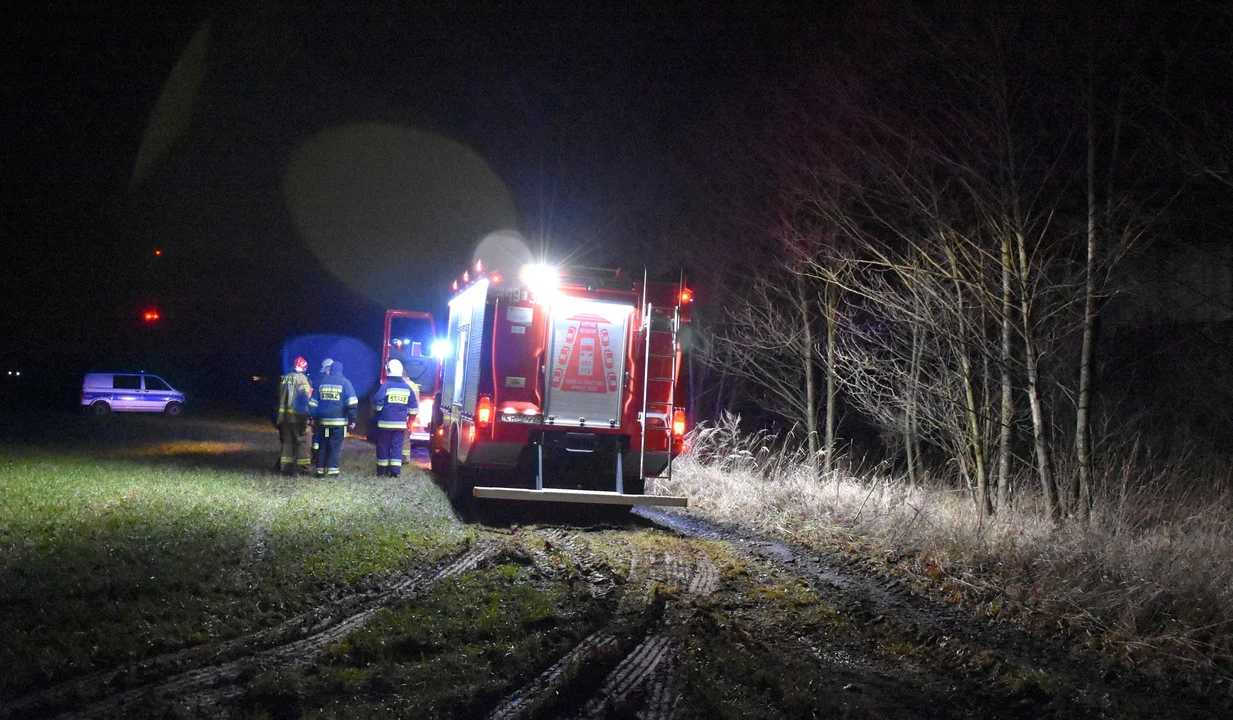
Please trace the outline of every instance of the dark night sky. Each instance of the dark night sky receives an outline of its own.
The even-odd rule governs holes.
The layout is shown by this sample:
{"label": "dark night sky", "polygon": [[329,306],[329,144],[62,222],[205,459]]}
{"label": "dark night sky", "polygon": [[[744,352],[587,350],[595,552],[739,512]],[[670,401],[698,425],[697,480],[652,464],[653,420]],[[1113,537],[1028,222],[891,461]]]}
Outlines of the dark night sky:
{"label": "dark night sky", "polygon": [[[389,295],[341,283],[310,251],[285,197],[287,167],[317,133],[362,123],[443,135],[475,151],[508,188],[520,231],[553,259],[572,253],[594,264],[655,262],[698,210],[698,175],[724,160],[725,148],[707,145],[713,128],[757,122],[774,80],[837,28],[840,14],[790,3],[734,3],[691,10],[665,3],[644,3],[627,10],[589,9],[585,4],[391,3],[340,4],[217,3],[178,7],[152,3],[56,3],[18,14],[8,30],[3,82],[7,91],[3,194],[4,283],[9,300],[0,333],[21,350],[40,351],[131,345],[146,349],[268,356],[287,334],[314,331],[348,332],[367,339]],[[138,182],[132,182],[135,160],[173,67],[207,20],[209,25],[204,75],[183,131]],[[399,295],[406,305],[441,309],[447,284],[468,256],[468,247],[420,239],[396,254],[410,261]],[[363,275],[365,264],[389,265],[385,247],[370,252],[358,244],[346,249]],[[140,327],[140,310],[155,304],[166,316],[158,328]],[[368,168],[386,174],[403,156],[391,151]],[[407,209],[387,229],[394,237],[418,210]]]}

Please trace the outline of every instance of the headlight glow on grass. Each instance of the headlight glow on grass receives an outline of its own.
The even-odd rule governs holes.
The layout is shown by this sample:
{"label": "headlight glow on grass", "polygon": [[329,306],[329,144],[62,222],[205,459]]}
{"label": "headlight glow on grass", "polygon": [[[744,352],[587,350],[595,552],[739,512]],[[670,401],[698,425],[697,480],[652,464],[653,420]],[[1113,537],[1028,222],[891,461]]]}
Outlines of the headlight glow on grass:
{"label": "headlight glow on grass", "polygon": [[6,590],[0,608],[0,625],[11,630],[0,658],[0,697],[18,697],[54,677],[68,677],[84,656],[103,666],[119,666],[150,655],[232,637],[281,622],[351,583],[366,583],[453,552],[474,533],[457,521],[445,497],[417,468],[404,470],[403,483],[385,484],[370,476],[371,449],[349,440],[343,456],[343,479],[329,482],[275,475],[270,468],[279,453],[278,437],[268,426],[187,418],[184,423],[162,423],[140,418],[101,425],[73,417],[55,419],[57,429],[69,428],[54,450],[41,445],[0,447],[0,586]]}

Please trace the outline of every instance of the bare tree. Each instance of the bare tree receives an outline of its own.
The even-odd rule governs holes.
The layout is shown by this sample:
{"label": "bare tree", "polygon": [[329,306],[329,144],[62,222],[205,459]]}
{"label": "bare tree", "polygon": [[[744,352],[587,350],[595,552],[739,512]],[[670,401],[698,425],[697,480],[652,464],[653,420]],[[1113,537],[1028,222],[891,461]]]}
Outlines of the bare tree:
{"label": "bare tree", "polygon": [[814,287],[792,265],[777,265],[768,273],[756,277],[744,297],[727,309],[726,318],[716,332],[706,361],[728,374],[746,381],[756,389],[764,408],[804,428],[811,457],[817,459],[822,448],[819,442],[815,364],[818,352],[815,341],[815,332],[820,310]]}

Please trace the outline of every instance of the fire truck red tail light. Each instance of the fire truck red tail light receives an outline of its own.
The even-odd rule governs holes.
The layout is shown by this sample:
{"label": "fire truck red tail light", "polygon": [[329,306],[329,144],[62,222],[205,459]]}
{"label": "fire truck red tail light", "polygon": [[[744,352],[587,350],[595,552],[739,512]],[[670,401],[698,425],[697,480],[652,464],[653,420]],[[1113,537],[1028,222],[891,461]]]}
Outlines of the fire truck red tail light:
{"label": "fire truck red tail light", "polygon": [[686,423],[684,410],[678,409],[673,412],[672,427],[672,433],[675,438],[680,438],[684,436]]}
{"label": "fire truck red tail light", "polygon": [[476,414],[477,425],[486,426],[492,421],[493,415],[493,407],[491,398],[485,396],[480,398],[477,405]]}
{"label": "fire truck red tail light", "polygon": [[493,285],[497,285],[503,283],[503,275],[499,272],[495,271],[490,274],[490,281]]}
{"label": "fire truck red tail light", "polygon": [[680,300],[681,304],[688,304],[692,301],[693,295],[692,289],[688,288],[683,288],[680,294]]}

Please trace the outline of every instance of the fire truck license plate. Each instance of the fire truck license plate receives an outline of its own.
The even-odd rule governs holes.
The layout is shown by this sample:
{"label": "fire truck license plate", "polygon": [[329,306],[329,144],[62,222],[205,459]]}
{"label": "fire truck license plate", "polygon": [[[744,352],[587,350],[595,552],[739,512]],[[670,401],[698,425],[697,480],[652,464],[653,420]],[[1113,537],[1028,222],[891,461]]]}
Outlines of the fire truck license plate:
{"label": "fire truck license plate", "polygon": [[499,416],[503,422],[526,424],[542,424],[543,416],[539,414],[532,415],[516,414],[503,414]]}

